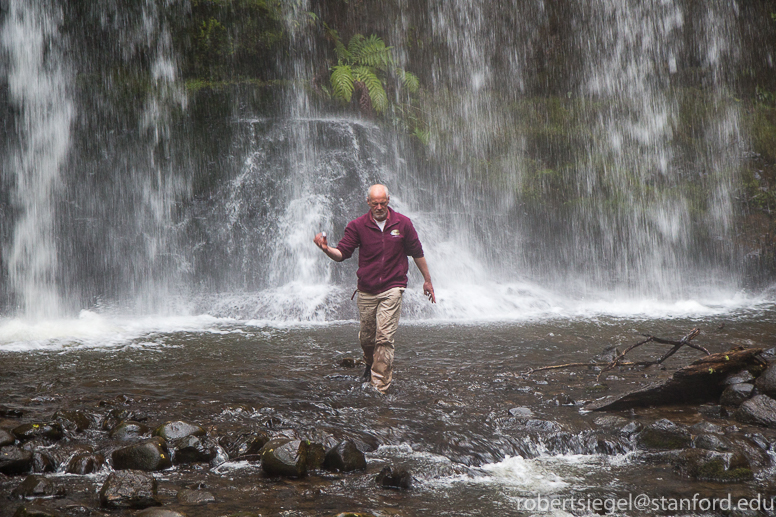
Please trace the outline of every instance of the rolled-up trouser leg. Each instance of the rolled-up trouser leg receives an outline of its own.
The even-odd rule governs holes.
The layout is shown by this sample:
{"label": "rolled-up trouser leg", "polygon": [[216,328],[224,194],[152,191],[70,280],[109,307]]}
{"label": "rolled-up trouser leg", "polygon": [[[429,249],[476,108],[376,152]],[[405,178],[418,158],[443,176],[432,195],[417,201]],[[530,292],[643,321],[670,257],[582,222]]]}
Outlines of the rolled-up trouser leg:
{"label": "rolled-up trouser leg", "polygon": [[381,392],[385,392],[391,384],[392,378],[392,367],[394,355],[394,337],[398,325],[404,288],[393,288],[377,295],[359,294],[358,304],[361,317],[361,328],[359,335],[366,363],[371,365],[372,384]]}

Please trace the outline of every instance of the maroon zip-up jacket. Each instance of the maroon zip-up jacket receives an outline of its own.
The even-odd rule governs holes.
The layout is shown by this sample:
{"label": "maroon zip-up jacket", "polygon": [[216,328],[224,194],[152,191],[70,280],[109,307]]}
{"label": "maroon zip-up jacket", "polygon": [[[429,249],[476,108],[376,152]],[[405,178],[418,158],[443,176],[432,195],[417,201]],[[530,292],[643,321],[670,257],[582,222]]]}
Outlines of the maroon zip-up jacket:
{"label": "maroon zip-up jacket", "polygon": [[409,267],[407,256],[419,258],[424,256],[422,246],[410,219],[388,207],[389,213],[383,232],[377,225],[369,212],[347,224],[343,237],[336,246],[345,260],[351,257],[355,249],[359,248],[358,290],[370,294],[378,294],[394,287],[407,287],[407,275]]}

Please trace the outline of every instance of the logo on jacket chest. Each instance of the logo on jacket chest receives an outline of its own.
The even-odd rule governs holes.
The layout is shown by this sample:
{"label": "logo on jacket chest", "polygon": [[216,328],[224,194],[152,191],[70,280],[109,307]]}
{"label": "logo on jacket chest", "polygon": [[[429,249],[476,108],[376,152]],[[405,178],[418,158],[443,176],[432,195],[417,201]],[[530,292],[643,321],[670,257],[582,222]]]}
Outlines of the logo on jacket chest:
{"label": "logo on jacket chest", "polygon": [[401,237],[401,232],[397,229],[393,229],[390,233],[391,236],[394,237]]}

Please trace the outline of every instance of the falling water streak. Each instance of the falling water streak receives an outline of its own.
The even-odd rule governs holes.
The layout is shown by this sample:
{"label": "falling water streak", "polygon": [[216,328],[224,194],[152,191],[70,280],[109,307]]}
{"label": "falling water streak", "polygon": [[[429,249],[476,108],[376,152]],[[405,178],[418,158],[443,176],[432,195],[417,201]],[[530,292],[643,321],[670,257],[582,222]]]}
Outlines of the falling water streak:
{"label": "falling water streak", "polygon": [[62,22],[62,11],[56,5],[46,1],[9,0],[2,30],[2,46],[8,57],[8,81],[10,96],[19,111],[16,127],[19,138],[18,148],[4,161],[5,172],[14,178],[13,202],[19,212],[9,250],[5,250],[11,286],[19,301],[17,306],[25,316],[36,319],[57,317],[60,312],[60,302],[57,290],[57,246],[54,234],[55,200],[61,185],[61,170],[70,149],[70,130],[75,111],[69,90],[72,78],[66,57],[66,42],[60,37],[59,28]]}

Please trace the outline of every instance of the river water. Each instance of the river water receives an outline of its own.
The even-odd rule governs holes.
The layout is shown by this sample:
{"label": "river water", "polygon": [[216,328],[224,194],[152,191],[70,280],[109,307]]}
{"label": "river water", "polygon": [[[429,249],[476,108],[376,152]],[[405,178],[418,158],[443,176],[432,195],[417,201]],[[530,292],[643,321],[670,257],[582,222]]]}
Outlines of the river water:
{"label": "river water", "polygon": [[[320,442],[326,436],[353,439],[367,454],[367,471],[340,475],[316,471],[297,481],[265,477],[258,462],[228,462],[217,467],[194,464],[156,473],[162,502],[191,516],[223,515],[237,511],[256,511],[263,515],[330,515],[344,511],[365,511],[380,515],[534,515],[541,501],[567,501],[567,511],[554,510],[553,515],[585,515],[588,510],[570,505],[644,495],[652,498],[747,497],[774,493],[771,468],[763,469],[753,481],[730,485],[689,480],[673,470],[667,462],[638,448],[631,440],[595,421],[601,414],[584,411],[585,402],[667,376],[672,370],[697,358],[697,350],[682,351],[667,361],[665,370],[615,370],[597,384],[595,368],[574,368],[529,374],[531,367],[587,361],[610,345],[622,348],[640,340],[643,333],[678,339],[697,326],[702,332],[696,342],[717,353],[737,346],[771,348],[776,321],[773,301],[741,298],[737,306],[673,305],[678,318],[632,306],[631,316],[598,314],[533,317],[524,320],[461,322],[407,319],[396,334],[395,384],[385,398],[363,387],[359,379],[362,369],[339,366],[343,357],[359,358],[356,322],[347,320],[318,324],[285,323],[204,316],[129,318],[86,312],[77,319],[29,325],[18,319],[2,322],[0,389],[3,405],[24,411],[23,421],[47,421],[57,409],[81,410],[98,417],[117,405],[144,416],[151,427],[176,418],[198,424],[215,436],[244,429],[263,429],[272,434],[291,433]],[[50,477],[68,488],[67,498],[47,502],[70,515],[95,514],[99,489],[110,470],[106,466],[95,474],[80,477],[59,472]],[[717,405],[683,406],[618,413],[627,420],[646,424],[662,417],[687,426],[705,420],[724,427],[735,423],[720,417]],[[374,477],[386,465],[405,467],[414,475],[414,489],[399,492],[375,487]],[[175,500],[176,491],[186,487],[207,488],[218,502],[202,507],[181,507]],[[111,450],[103,431],[91,430],[69,441]],[[519,424],[508,411],[519,406],[533,412],[534,427]],[[666,345],[647,345],[633,353],[635,359],[657,358]],[[632,508],[617,515],[673,514],[701,516],[704,512],[653,512]],[[761,433],[771,444],[776,437],[766,429],[738,425],[741,433]],[[7,495],[21,478],[0,479],[0,491]],[[17,505],[3,503],[0,516],[11,516]],[[0,428],[12,428],[21,420],[0,418]]]}

